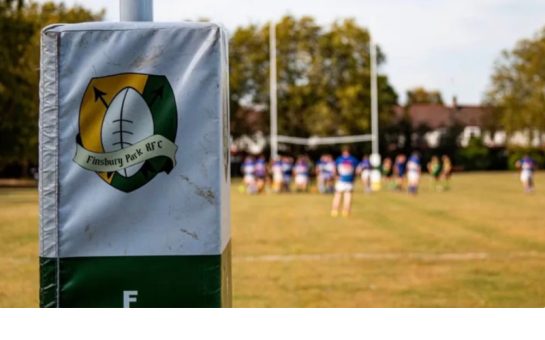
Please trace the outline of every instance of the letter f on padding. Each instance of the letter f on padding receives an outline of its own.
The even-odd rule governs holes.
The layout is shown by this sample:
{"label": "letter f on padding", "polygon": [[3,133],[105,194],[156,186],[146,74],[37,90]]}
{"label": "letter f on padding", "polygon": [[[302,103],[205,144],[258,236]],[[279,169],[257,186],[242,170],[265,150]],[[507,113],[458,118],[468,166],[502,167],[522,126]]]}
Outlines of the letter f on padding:
{"label": "letter f on padding", "polygon": [[130,304],[134,302],[137,302],[138,291],[123,291],[123,308],[130,308]]}

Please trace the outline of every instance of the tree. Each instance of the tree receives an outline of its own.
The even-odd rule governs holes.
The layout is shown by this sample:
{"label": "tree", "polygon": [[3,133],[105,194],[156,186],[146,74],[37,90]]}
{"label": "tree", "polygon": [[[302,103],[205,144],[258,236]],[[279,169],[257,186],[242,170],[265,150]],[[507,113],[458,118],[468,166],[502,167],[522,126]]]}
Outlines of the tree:
{"label": "tree", "polygon": [[32,112],[33,108],[32,97],[32,85],[27,76],[28,72],[28,66],[24,58],[27,47],[31,42],[34,31],[33,24],[25,20],[22,1],[1,0],[0,5],[0,38],[2,42],[0,46],[0,161],[7,162],[15,160],[27,152],[26,140],[35,139],[32,135],[32,125],[35,116]]}
{"label": "tree", "polygon": [[440,92],[436,90],[427,90],[422,87],[417,87],[407,91],[407,106],[415,104],[443,104],[443,100]]}
{"label": "tree", "polygon": [[[295,18],[287,15],[276,25],[277,47],[278,101],[278,117],[279,133],[297,136],[361,134],[370,131],[370,85],[369,32],[351,19],[336,22],[328,29],[318,26],[312,17]],[[230,72],[232,132],[235,136],[246,132],[247,126],[238,121],[240,112],[251,108],[255,110],[268,110],[269,96],[269,24],[262,26],[252,25],[238,28],[234,33],[230,43]],[[397,96],[385,75],[380,75],[378,79],[380,117],[381,123],[390,122],[393,115],[393,107],[397,102]],[[383,63],[386,59],[379,48],[378,55],[378,64]],[[262,118],[269,118],[266,113]]]}
{"label": "tree", "polygon": [[63,5],[49,2],[40,5],[32,2],[5,0],[0,0],[0,38],[3,42],[0,47],[0,168],[7,163],[16,163],[21,165],[23,169],[23,175],[28,175],[27,166],[31,163],[37,165],[39,84],[40,33],[42,28],[52,23],[61,22],[65,23],[100,20],[105,12],[93,13],[79,6],[68,8]]}
{"label": "tree", "polygon": [[486,170],[490,167],[491,161],[490,156],[490,149],[484,145],[482,138],[471,137],[467,147],[460,149],[458,156],[458,161],[463,165],[465,170]]}
{"label": "tree", "polygon": [[518,42],[512,51],[503,51],[500,58],[496,61],[491,79],[491,84],[486,94],[485,103],[493,108],[493,119],[510,134],[519,131],[527,131],[529,139],[535,136],[539,138],[545,130],[545,27],[531,39],[524,39]]}

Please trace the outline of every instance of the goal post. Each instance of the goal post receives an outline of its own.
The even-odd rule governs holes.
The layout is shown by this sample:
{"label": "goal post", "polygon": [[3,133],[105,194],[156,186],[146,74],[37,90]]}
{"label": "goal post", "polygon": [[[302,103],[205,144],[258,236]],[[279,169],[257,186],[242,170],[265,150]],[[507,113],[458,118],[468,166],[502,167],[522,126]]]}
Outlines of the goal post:
{"label": "goal post", "polygon": [[372,190],[376,191],[380,189],[381,177],[380,167],[381,163],[381,157],[379,151],[379,128],[378,111],[377,56],[376,45],[372,39],[369,44],[370,68],[370,84],[371,100],[370,104],[371,114],[371,134],[344,136],[322,137],[312,136],[307,138],[292,136],[278,135],[277,128],[277,71],[276,48],[276,24],[272,20],[269,27],[270,67],[270,158],[275,159],[278,155],[278,143],[293,144],[297,145],[310,146],[337,144],[344,144],[362,142],[371,142],[371,150],[370,161],[373,168],[371,175]]}
{"label": "goal post", "polygon": [[371,173],[371,187],[373,191],[377,191],[380,189],[381,181],[381,173],[380,169],[381,161],[381,157],[379,151],[379,141],[378,110],[377,67],[377,56],[376,45],[372,39],[370,43],[371,77],[371,117],[372,145],[372,153],[370,159],[371,165],[373,169]]}
{"label": "goal post", "polygon": [[[231,307],[231,237],[230,230],[229,111],[228,34],[219,24],[180,22],[176,23],[138,22],[152,18],[141,7],[133,7],[124,22],[97,22],[51,25],[42,30],[41,43],[39,138],[39,187],[40,225],[39,229],[40,307]],[[143,2],[126,0],[127,5],[138,6]]]}

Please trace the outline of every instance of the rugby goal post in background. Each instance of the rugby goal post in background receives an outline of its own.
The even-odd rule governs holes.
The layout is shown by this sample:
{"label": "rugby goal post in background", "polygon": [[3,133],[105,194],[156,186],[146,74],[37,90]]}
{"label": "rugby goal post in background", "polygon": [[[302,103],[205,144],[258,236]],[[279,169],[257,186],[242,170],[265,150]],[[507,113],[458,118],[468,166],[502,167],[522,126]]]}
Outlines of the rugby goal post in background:
{"label": "rugby goal post in background", "polygon": [[290,136],[278,135],[277,124],[277,80],[276,39],[276,24],[272,20],[269,27],[270,73],[270,155],[272,160],[278,157],[278,143],[292,144],[309,146],[339,144],[345,144],[363,142],[371,142],[372,148],[372,153],[369,158],[373,168],[371,176],[372,187],[374,191],[380,189],[381,174],[379,168],[381,164],[381,157],[379,151],[378,99],[377,80],[377,64],[376,45],[372,40],[369,45],[370,49],[371,89],[371,134],[347,136],[320,137],[314,136],[306,138]]}
{"label": "rugby goal post in background", "polygon": [[151,0],[121,0],[121,23],[100,22],[49,26],[42,31],[40,102],[40,301],[41,307],[218,307],[231,305],[230,242],[230,208],[228,70],[227,35],[221,27],[212,23],[159,23],[135,21],[152,21]]}

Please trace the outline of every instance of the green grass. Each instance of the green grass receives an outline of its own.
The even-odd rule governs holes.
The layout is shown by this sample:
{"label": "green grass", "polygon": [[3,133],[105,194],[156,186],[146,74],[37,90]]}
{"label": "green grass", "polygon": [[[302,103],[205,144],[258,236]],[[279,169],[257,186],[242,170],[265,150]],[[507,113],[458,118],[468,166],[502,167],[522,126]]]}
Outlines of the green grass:
{"label": "green grass", "polygon": [[[538,191],[530,195],[523,194],[516,173],[474,173],[455,175],[450,192],[434,192],[429,189],[429,178],[424,178],[421,192],[416,198],[400,193],[387,192],[365,195],[359,191],[355,194],[353,212],[349,218],[333,218],[328,215],[332,196],[313,194],[294,194],[250,196],[240,193],[234,183],[232,194],[233,280],[234,307],[270,307],[274,306],[315,307],[545,307],[545,186],[545,173],[539,173],[536,179]],[[37,192],[31,189],[0,189],[0,306],[36,306],[38,285],[37,262]]]}
{"label": "green grass", "polygon": [[38,197],[36,189],[6,189],[0,188],[0,307],[29,307],[38,305],[38,213]]}

